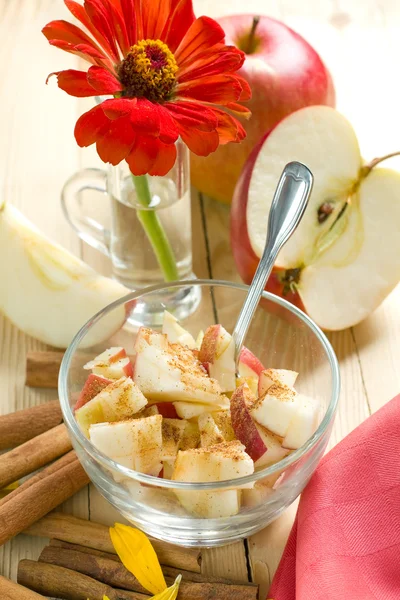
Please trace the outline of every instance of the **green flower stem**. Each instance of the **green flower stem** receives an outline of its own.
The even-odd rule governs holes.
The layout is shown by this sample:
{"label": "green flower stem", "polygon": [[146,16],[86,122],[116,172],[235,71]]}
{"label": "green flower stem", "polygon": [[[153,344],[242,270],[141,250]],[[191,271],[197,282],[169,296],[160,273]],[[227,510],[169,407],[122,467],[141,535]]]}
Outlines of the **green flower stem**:
{"label": "green flower stem", "polygon": [[[155,254],[165,280],[167,282],[180,279],[179,278],[175,257],[169,241],[166,235],[157,213],[153,210],[137,210],[138,219],[141,223]],[[149,207],[151,203],[151,195],[147,176],[132,176],[138,201],[142,206]]]}

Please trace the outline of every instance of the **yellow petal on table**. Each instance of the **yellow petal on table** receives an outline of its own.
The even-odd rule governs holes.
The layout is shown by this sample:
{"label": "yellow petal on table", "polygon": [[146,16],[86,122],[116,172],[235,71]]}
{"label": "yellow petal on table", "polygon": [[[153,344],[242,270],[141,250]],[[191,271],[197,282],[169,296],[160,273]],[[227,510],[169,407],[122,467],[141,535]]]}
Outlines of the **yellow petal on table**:
{"label": "yellow petal on table", "polygon": [[[136,578],[143,587],[153,594],[159,594],[164,591],[167,587],[156,552],[147,536],[142,532],[132,527],[116,523],[115,526],[110,528],[110,534],[113,545],[122,563]],[[170,597],[166,595],[166,600]]]}
{"label": "yellow petal on table", "polygon": [[18,481],[11,484],[4,488],[0,489],[0,499],[4,498],[6,496],[11,492],[19,487],[19,483]]}
{"label": "yellow petal on table", "polygon": [[178,575],[173,585],[165,589],[165,590],[158,594],[152,597],[150,600],[175,600],[177,597],[179,589],[179,587],[182,577],[182,575]]}

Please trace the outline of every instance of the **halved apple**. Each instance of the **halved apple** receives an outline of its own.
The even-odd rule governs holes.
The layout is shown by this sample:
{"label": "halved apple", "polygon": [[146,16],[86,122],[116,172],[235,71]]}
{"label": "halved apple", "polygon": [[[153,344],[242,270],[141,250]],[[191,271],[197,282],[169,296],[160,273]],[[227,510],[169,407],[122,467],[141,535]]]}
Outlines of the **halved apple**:
{"label": "halved apple", "polygon": [[248,160],[236,189],[231,212],[231,240],[234,257],[240,274],[247,284],[251,281],[265,244],[268,216],[275,188],[285,164],[294,159],[306,164],[314,174],[314,186],[305,215],[296,231],[280,252],[275,264],[275,271],[266,288],[301,306],[323,329],[338,330],[357,324],[376,308],[397,284],[400,278],[400,174],[388,169],[376,168],[381,159],[376,159],[369,164],[363,162],[355,133],[349,123],[340,113],[329,107],[313,106],[295,112],[283,120],[265,136]]}
{"label": "halved apple", "polygon": [[121,378],[106,387],[91,400],[75,411],[75,416],[84,434],[88,435],[90,425],[105,422],[111,422],[124,420],[130,418],[142,409],[147,404],[147,400],[135,383],[129,378]]}

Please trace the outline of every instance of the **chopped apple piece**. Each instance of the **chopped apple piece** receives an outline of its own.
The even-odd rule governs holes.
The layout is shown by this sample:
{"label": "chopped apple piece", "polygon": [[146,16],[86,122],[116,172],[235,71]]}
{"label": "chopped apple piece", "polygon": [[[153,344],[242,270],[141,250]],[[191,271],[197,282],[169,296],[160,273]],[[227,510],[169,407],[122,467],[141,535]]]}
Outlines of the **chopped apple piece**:
{"label": "chopped apple piece", "polygon": [[191,350],[178,344],[168,344],[168,351],[152,345],[148,345],[138,352],[135,359],[134,380],[139,387],[149,400],[167,402],[181,401],[212,404],[220,404],[224,402],[218,382],[208,377],[202,365]]}
{"label": "chopped apple piece", "polygon": [[274,385],[270,386],[267,393],[256,401],[251,407],[250,412],[252,417],[261,425],[273,433],[282,437],[286,435],[290,423],[298,408],[298,396],[295,390],[284,385]]}
{"label": "chopped apple piece", "polygon": [[[174,481],[200,482],[221,481],[233,479],[252,474],[254,470],[254,464],[250,457],[246,454],[244,446],[239,441],[231,441],[204,448],[178,452],[173,475]],[[208,491],[196,491],[176,490],[175,492],[179,500],[187,511],[199,517],[212,518],[227,517],[236,514],[240,508],[240,490]]]}
{"label": "chopped apple piece", "polygon": [[164,311],[163,323],[162,330],[163,334],[167,335],[168,341],[171,343],[179,343],[191,349],[196,349],[196,343],[192,335],[180,325],[178,321],[172,314],[167,311]]}
{"label": "chopped apple piece", "polygon": [[89,426],[98,423],[119,421],[130,418],[142,409],[148,402],[138,387],[130,378],[122,378],[114,381],[105,388],[91,400],[75,412],[76,419],[84,434],[88,437]]}
{"label": "chopped apple piece", "polygon": [[180,418],[185,419],[191,419],[197,417],[203,413],[213,411],[223,410],[229,407],[229,399],[224,396],[221,396],[221,400],[224,403],[222,404],[211,406],[208,404],[199,404],[191,402],[175,402],[174,405],[177,414]]}
{"label": "chopped apple piece", "polygon": [[166,335],[162,333],[158,332],[146,327],[140,327],[136,337],[134,348],[135,354],[139,353],[149,346],[157,347],[162,350],[168,350],[168,340]]}
{"label": "chopped apple piece", "polygon": [[242,377],[247,378],[251,377],[257,378],[265,368],[259,359],[247,348],[243,347],[240,354],[239,365],[239,373]]}
{"label": "chopped apple piece", "polygon": [[242,503],[243,507],[248,508],[260,506],[262,504],[273,494],[273,489],[262,481],[256,481],[253,489],[246,489],[242,490]]}
{"label": "chopped apple piece", "polygon": [[252,393],[247,384],[242,384],[234,393],[231,398],[231,416],[232,426],[236,436],[246,447],[246,451],[255,462],[264,455],[267,449],[252,417],[249,410],[256,401],[256,397]]}
{"label": "chopped apple piece", "polygon": [[181,419],[175,419],[163,418],[162,425],[162,460],[165,461],[173,460],[176,458],[184,433],[186,426],[186,421]]}
{"label": "chopped apple piece", "polygon": [[246,377],[240,376],[236,378],[236,387],[239,387],[245,383],[248,385],[253,394],[257,397],[258,393],[259,379],[255,377]]}
{"label": "chopped apple piece", "polygon": [[271,433],[261,426],[257,424],[257,430],[265,447],[265,452],[259,459],[255,461],[255,468],[258,469],[269,466],[278,462],[289,454],[289,450],[282,447],[281,443],[279,438]]}
{"label": "chopped apple piece", "polygon": [[232,426],[232,423],[230,410],[220,410],[222,411],[213,412],[212,415],[215,422],[219,430],[221,431],[222,435],[226,441],[231,441],[236,439],[236,436]]}
{"label": "chopped apple piece", "polygon": [[235,390],[235,378],[234,347],[231,336],[220,324],[208,327],[204,335],[199,354],[199,359],[207,369],[210,376],[218,381],[221,387],[222,391],[229,392]]}
{"label": "chopped apple piece", "polygon": [[209,413],[204,413],[199,416],[198,420],[198,424],[200,433],[200,443],[201,447],[206,447],[221,443],[225,441],[223,436],[211,414]]}
{"label": "chopped apple piece", "polygon": [[199,424],[187,421],[186,422],[185,428],[179,447],[180,450],[186,450],[193,449],[198,447],[200,443],[200,434],[198,425]]}
{"label": "chopped apple piece", "polygon": [[157,407],[158,412],[164,417],[166,418],[175,419],[179,418],[179,416],[173,403],[163,402],[161,402],[154,405],[153,406]]}
{"label": "chopped apple piece", "polygon": [[259,378],[258,393],[258,397],[264,396],[272,385],[284,385],[292,388],[294,385],[298,376],[298,373],[294,371],[283,369],[266,369],[261,373]]}
{"label": "chopped apple piece", "polygon": [[133,425],[135,433],[134,462],[136,471],[155,476],[158,476],[162,468],[161,458],[163,442],[162,439],[162,423],[163,419],[161,415],[156,415],[141,419],[133,420]]}
{"label": "chopped apple piece", "polygon": [[114,381],[94,374],[90,374],[87,379],[76,403],[74,408],[75,412],[77,410],[92,399],[101,391],[111,383]]}
{"label": "chopped apple piece", "polygon": [[163,460],[163,478],[166,479],[171,480],[173,475],[174,467],[175,460]]}
{"label": "chopped apple piece", "polygon": [[124,376],[128,377],[132,377],[133,373],[133,369],[132,364],[124,349],[121,347],[112,347],[107,350],[96,357],[91,361],[84,365],[84,369],[91,370],[93,374],[112,379],[119,379]]}
{"label": "chopped apple piece", "polygon": [[147,405],[141,410],[132,417],[134,418],[143,418],[160,414],[157,405]]}
{"label": "chopped apple piece", "polygon": [[313,434],[317,427],[318,411],[319,407],[317,402],[313,399],[300,395],[298,397],[298,405],[297,410],[290,423],[282,443],[285,448],[294,449],[300,448]]}

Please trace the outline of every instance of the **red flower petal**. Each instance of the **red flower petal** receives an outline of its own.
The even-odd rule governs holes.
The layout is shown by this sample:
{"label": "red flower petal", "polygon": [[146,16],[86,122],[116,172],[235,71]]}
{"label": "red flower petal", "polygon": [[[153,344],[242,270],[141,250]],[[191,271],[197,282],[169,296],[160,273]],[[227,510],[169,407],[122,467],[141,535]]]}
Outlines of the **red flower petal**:
{"label": "red flower petal", "polygon": [[216,52],[212,49],[196,60],[193,64],[188,65],[177,73],[179,83],[217,74],[237,71],[243,65],[245,58],[245,54],[241,51],[234,47],[223,46],[223,50]]}
{"label": "red flower petal", "polygon": [[219,135],[219,142],[223,145],[228,143],[233,142],[237,143],[242,141],[246,137],[246,133],[243,127],[239,121],[227,113],[221,110],[215,109],[218,119],[217,131]]}
{"label": "red flower petal", "polygon": [[109,54],[115,63],[119,63],[119,55],[115,40],[115,35],[111,27],[112,19],[111,12],[102,0],[85,0],[84,5],[87,14],[91,22],[104,39],[109,47]]}
{"label": "red flower petal", "polygon": [[77,143],[81,147],[89,146],[95,142],[99,134],[107,131],[109,124],[109,120],[104,113],[100,105],[93,108],[81,116],[76,123],[74,132]]}
{"label": "red flower petal", "polygon": [[188,30],[175,53],[175,57],[180,67],[188,60],[192,61],[197,54],[224,40],[225,35],[223,30],[217,22],[210,18],[203,16],[194,21]]}
{"label": "red flower petal", "polygon": [[126,159],[131,172],[135,175],[143,175],[148,173],[155,163],[157,159],[161,142],[156,138],[148,136],[137,136],[131,152]]}
{"label": "red flower petal", "polygon": [[159,39],[170,14],[170,0],[141,0],[141,11],[143,31],[143,39]]}
{"label": "red flower petal", "polygon": [[160,141],[168,145],[175,143],[179,136],[179,132],[175,122],[168,109],[168,104],[164,105],[155,105],[157,110],[159,114],[160,122],[160,126],[159,137]]}
{"label": "red flower petal", "polygon": [[87,80],[92,87],[100,94],[114,94],[121,91],[123,89],[119,81],[107,70],[101,67],[93,66],[89,68],[87,75]]}
{"label": "red flower petal", "polygon": [[217,127],[218,121],[216,114],[212,109],[201,104],[187,101],[168,102],[165,106],[172,115],[174,119],[179,125],[180,130],[183,128],[188,129],[192,128],[202,131],[213,131]]}
{"label": "red flower petal", "polygon": [[69,95],[77,97],[88,97],[96,95],[96,90],[87,82],[87,74],[88,73],[71,69],[63,71],[52,73],[48,76],[46,83],[52,75],[56,75],[57,79],[58,87],[63,90]]}
{"label": "red flower petal", "polygon": [[199,101],[220,104],[225,104],[228,102],[234,102],[240,100],[245,100],[252,96],[248,83],[244,79],[232,74],[220,74],[191,81],[178,85],[177,90],[178,97],[186,97],[195,99]]}
{"label": "red flower petal", "polygon": [[108,99],[101,103],[101,107],[108,118],[112,120],[117,119],[123,116],[130,114],[137,102],[137,98],[117,98],[115,99]]}
{"label": "red flower petal", "polygon": [[119,3],[111,0],[107,0],[109,13],[112,21],[112,27],[114,35],[117,41],[123,55],[126,55],[129,50],[130,45],[127,32],[126,23],[123,16],[122,10]]}
{"label": "red flower petal", "polygon": [[171,5],[172,12],[170,13],[170,17],[165,25],[164,30],[161,35],[161,39],[164,40],[172,52],[175,52],[189,28],[195,20],[195,16],[193,11],[192,0],[172,0]]}
{"label": "red flower petal", "polygon": [[110,48],[108,43],[105,39],[92,23],[84,7],[73,0],[64,0],[65,5],[74,17],[82,23],[91,34],[101,47],[108,54],[110,54]]}
{"label": "red flower petal", "polygon": [[136,13],[134,4],[136,0],[120,0],[121,7],[124,19],[126,25],[128,41],[130,46],[135,44],[137,40],[136,29]]}
{"label": "red flower petal", "polygon": [[79,48],[85,48],[85,45],[74,45],[70,43],[60,40],[50,40],[49,44],[60,49],[73,54],[80,57],[86,61],[92,64],[99,64],[102,66],[110,68],[111,64],[108,58],[104,58],[100,59],[98,58],[94,58],[93,54],[97,52],[95,49],[91,49],[90,54],[79,50]]}
{"label": "red flower petal", "polygon": [[97,137],[96,145],[97,151],[102,161],[114,165],[119,164],[130,152],[135,140],[135,135],[131,126],[129,117],[124,117],[109,122],[109,127],[107,131]]}
{"label": "red flower petal", "polygon": [[92,58],[100,60],[102,62],[110,62],[105,58],[104,54],[97,50],[97,49],[90,46],[86,44],[80,44],[75,46],[74,45],[74,49],[79,52],[83,55],[87,55]]}
{"label": "red flower petal", "polygon": [[234,113],[235,113],[247,119],[251,117],[251,111],[246,107],[236,103],[232,102],[226,104],[226,108],[227,108]]}
{"label": "red flower petal", "polygon": [[56,39],[57,40],[61,40],[75,45],[80,44],[86,44],[96,48],[96,45],[91,38],[84,33],[80,28],[64,20],[56,20],[47,24],[42,30],[42,32],[49,41]]}
{"label": "red flower petal", "polygon": [[219,136],[217,131],[207,132],[197,131],[199,130],[183,129],[180,133],[182,139],[192,152],[200,156],[207,156],[218,148],[219,142]]}
{"label": "red flower petal", "polygon": [[171,170],[175,163],[177,153],[175,144],[164,144],[160,142],[158,154],[156,159],[152,167],[149,171],[149,175],[164,176]]}

